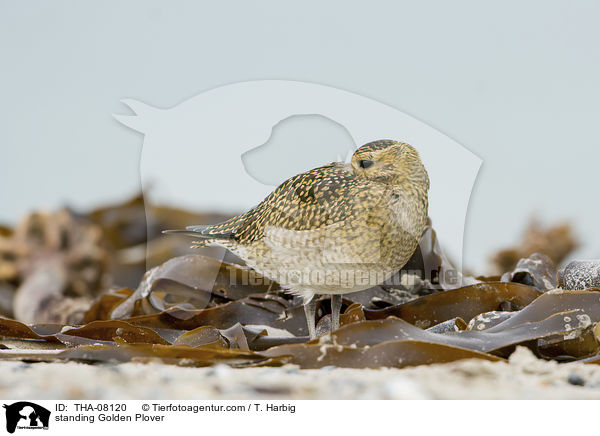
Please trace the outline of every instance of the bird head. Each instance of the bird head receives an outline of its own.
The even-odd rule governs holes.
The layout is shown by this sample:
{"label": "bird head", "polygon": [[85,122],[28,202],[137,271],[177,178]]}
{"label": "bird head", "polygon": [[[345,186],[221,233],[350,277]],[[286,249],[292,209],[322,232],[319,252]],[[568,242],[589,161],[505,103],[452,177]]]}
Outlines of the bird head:
{"label": "bird head", "polygon": [[387,184],[393,185],[418,184],[428,191],[429,185],[429,178],[418,152],[409,144],[391,140],[379,140],[363,145],[352,155],[351,166],[353,171],[357,176]]}

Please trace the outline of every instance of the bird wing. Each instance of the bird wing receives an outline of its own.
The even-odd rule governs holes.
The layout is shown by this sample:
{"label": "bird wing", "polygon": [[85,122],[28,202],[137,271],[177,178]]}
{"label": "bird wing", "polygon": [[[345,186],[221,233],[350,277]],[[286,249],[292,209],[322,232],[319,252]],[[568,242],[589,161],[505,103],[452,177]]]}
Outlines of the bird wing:
{"label": "bird wing", "polygon": [[350,215],[356,203],[355,195],[359,190],[363,181],[355,176],[348,165],[343,163],[332,163],[295,176],[284,182],[255,207],[249,211],[218,224],[205,226],[190,226],[183,232],[206,238],[220,240],[233,240],[243,243],[249,243],[263,238],[266,227],[295,231],[314,230],[342,222]]}
{"label": "bird wing", "polygon": [[234,232],[236,238],[243,242],[250,242],[263,238],[265,231],[267,227],[295,231],[315,230],[342,222],[352,213],[353,203],[352,193],[361,184],[361,180],[356,177],[347,164],[340,163],[332,163],[292,177],[278,187],[257,206],[243,216],[239,222],[239,226]]}

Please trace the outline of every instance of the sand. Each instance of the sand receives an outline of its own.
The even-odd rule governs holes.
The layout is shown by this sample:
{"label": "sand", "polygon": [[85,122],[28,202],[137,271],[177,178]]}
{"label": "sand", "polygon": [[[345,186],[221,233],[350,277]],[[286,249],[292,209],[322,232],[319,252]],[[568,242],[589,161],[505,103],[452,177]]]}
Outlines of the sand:
{"label": "sand", "polygon": [[189,368],[153,363],[146,364],[136,363],[92,365],[80,363],[24,363],[16,361],[0,361],[0,395],[6,399],[26,398],[31,400],[40,399],[255,399],[277,398],[282,399],[600,399],[600,365],[546,361],[537,359],[527,348],[519,347],[506,363],[471,359],[450,363],[399,369],[360,370],[340,368],[326,368],[318,370],[303,370],[291,365],[278,368],[255,368],[235,369],[225,365],[205,368]]}

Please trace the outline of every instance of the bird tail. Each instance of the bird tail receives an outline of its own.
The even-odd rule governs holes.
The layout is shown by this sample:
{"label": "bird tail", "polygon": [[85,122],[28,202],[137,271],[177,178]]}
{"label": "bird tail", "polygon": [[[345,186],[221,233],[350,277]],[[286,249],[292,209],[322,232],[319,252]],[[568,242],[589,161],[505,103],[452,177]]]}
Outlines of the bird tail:
{"label": "bird tail", "polygon": [[196,237],[197,238],[199,237],[203,239],[192,241],[191,248],[196,248],[205,247],[211,245],[213,239],[203,238],[200,233],[186,230],[163,230],[162,233],[165,234],[179,234]]}
{"label": "bird tail", "polygon": [[196,248],[209,246],[216,242],[225,241],[234,239],[234,233],[233,229],[227,228],[223,228],[223,224],[209,225],[203,225],[189,226],[184,230],[165,230],[161,233],[168,234],[182,234],[195,237],[201,239],[192,242],[192,248]]}

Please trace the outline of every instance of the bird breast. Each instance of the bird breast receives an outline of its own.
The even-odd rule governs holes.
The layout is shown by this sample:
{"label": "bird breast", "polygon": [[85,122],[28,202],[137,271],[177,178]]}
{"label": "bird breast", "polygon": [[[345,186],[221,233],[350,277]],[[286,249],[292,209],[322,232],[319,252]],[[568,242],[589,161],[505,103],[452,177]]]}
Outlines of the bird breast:
{"label": "bird breast", "polygon": [[407,233],[413,237],[419,239],[423,229],[422,228],[426,219],[427,211],[419,210],[418,201],[410,196],[394,193],[390,197],[388,204],[390,224],[396,232]]}

